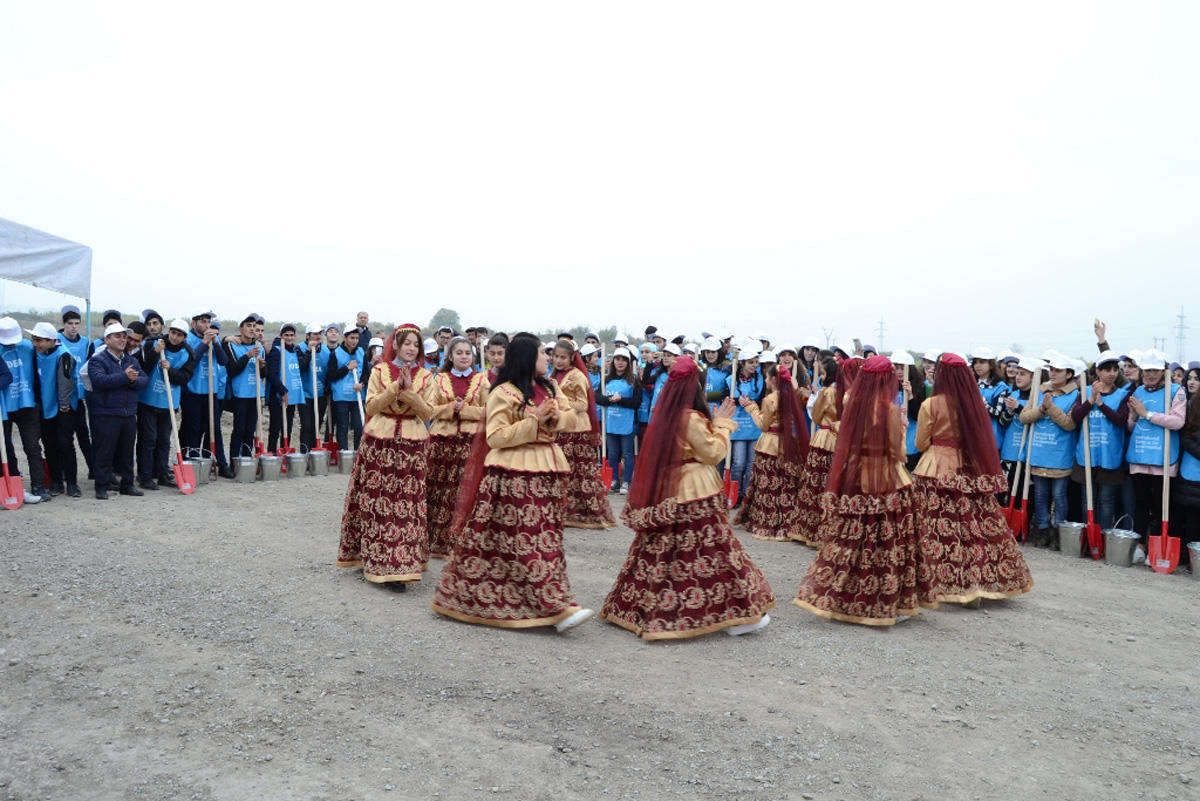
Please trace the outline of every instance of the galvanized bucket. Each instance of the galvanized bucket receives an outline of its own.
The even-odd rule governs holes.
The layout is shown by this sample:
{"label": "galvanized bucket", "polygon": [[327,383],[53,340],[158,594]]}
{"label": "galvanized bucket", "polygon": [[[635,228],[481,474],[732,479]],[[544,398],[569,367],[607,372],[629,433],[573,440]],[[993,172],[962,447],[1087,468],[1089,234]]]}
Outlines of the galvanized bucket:
{"label": "galvanized bucket", "polygon": [[1075,558],[1090,556],[1090,551],[1086,543],[1086,524],[1070,522],[1065,521],[1058,526],[1059,538],[1059,548],[1061,553],[1066,556]]}
{"label": "galvanized bucket", "polygon": [[237,483],[247,484],[254,483],[257,475],[258,457],[252,456],[239,456],[234,459],[234,463],[236,467],[235,479]]}
{"label": "galvanized bucket", "polygon": [[1200,581],[1200,542],[1192,542],[1187,545],[1191,562],[1191,576],[1193,580]]}
{"label": "galvanized bucket", "polygon": [[1134,531],[1120,528],[1119,523],[1130,517],[1126,515],[1117,521],[1113,528],[1105,530],[1105,561],[1109,564],[1122,567],[1130,567],[1135,547],[1141,537]]}
{"label": "galvanized bucket", "polygon": [[[192,467],[193,474],[197,485],[206,484],[209,480],[209,473],[203,469],[202,462],[205,460],[194,458],[184,459],[184,462]],[[210,465],[212,460],[208,460]]]}
{"label": "galvanized bucket", "polygon": [[208,451],[197,448],[191,448],[186,451],[186,461],[192,465],[197,485],[210,483],[211,470],[213,461],[211,454],[204,456]]}
{"label": "galvanized bucket", "polygon": [[351,473],[355,457],[355,450],[351,449],[346,449],[338,451],[338,467],[341,474],[349,475]]}
{"label": "galvanized bucket", "polygon": [[308,454],[302,453],[288,453],[286,456],[287,474],[289,478],[296,478],[303,477],[306,471],[308,462]]}
{"label": "galvanized bucket", "polygon": [[325,450],[315,450],[307,454],[308,460],[308,466],[310,474],[314,476],[327,476],[329,471],[329,452]]}
{"label": "galvanized bucket", "polygon": [[263,455],[259,459],[262,477],[263,481],[277,481],[280,479],[283,460],[281,456]]}

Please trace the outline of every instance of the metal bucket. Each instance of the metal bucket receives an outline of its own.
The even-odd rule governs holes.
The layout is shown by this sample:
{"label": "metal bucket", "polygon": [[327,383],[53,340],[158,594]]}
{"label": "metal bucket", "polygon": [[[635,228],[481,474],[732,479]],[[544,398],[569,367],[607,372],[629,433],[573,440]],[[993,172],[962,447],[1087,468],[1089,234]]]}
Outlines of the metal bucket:
{"label": "metal bucket", "polygon": [[235,479],[237,483],[247,484],[254,483],[256,479],[258,463],[258,457],[250,456],[239,456],[233,460],[236,467]]}
{"label": "metal bucket", "polygon": [[283,462],[283,458],[279,456],[263,455],[259,459],[263,481],[278,481],[281,476],[281,471]]}
{"label": "metal bucket", "polygon": [[1058,526],[1060,551],[1063,555],[1074,558],[1090,556],[1090,550],[1086,543],[1086,524],[1070,522],[1065,521]]}
{"label": "metal bucket", "polygon": [[307,454],[309,471],[312,476],[327,476],[329,472],[329,452],[325,450],[315,450]]}
{"label": "metal bucket", "polygon": [[1121,520],[1128,519],[1128,514],[1117,521],[1113,528],[1104,531],[1105,539],[1105,562],[1112,565],[1130,568],[1135,547],[1141,537],[1137,533],[1131,530],[1118,528]]}
{"label": "metal bucket", "polygon": [[296,478],[303,477],[306,471],[308,462],[308,455],[304,453],[288,453],[286,456],[287,474],[289,478]]}
{"label": "metal bucket", "polygon": [[197,485],[210,483],[211,472],[213,460],[211,454],[205,455],[208,451],[196,448],[191,448],[186,451],[186,461],[192,465]]}
{"label": "metal bucket", "polygon": [[349,475],[351,473],[355,457],[355,450],[351,449],[346,449],[338,451],[338,467],[341,474]]}
{"label": "metal bucket", "polygon": [[1200,581],[1200,542],[1190,542],[1187,546],[1191,562],[1191,576],[1193,580]]}

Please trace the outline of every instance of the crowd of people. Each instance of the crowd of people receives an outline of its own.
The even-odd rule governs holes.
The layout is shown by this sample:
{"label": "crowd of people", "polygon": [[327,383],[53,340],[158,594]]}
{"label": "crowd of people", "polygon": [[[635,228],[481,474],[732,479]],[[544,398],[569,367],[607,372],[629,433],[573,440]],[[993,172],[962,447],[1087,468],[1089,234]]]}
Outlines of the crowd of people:
{"label": "crowd of people", "polygon": [[[562,547],[563,527],[603,529],[615,525],[609,494],[627,495],[622,515],[637,537],[599,616],[649,639],[689,637],[721,629],[740,634],[767,625],[773,591],[732,532],[730,516],[757,539],[802,542],[819,550],[793,602],[819,616],[884,626],[944,602],[970,604],[1028,593],[1033,581],[1001,507],[1012,502],[1032,508],[1029,542],[1057,548],[1057,528],[1093,507],[1102,528],[1127,523],[1140,536],[1139,559],[1161,524],[1166,481],[1174,532],[1186,543],[1200,539],[1200,363],[1172,364],[1157,350],[1115,352],[1097,320],[1098,355],[1091,365],[1053,350],[1038,357],[976,348],[969,353],[893,351],[887,359],[869,345],[775,344],[762,332],[740,338],[722,329],[690,339],[648,327],[641,342],[562,333],[552,342],[473,327],[461,335],[447,326],[425,340],[416,324],[373,334],[365,311],[351,324],[283,325],[268,346],[262,316],[249,314],[226,336],[211,310],[169,323],[150,308],[128,323],[117,310],[105,311],[101,338],[83,337],[79,309],[67,306],[60,327],[41,321],[24,333],[12,318],[0,318],[0,393],[8,473],[20,476],[12,434],[17,428],[29,473],[28,504],[82,495],[76,453],[82,456],[98,499],[172,487],[171,440],[175,409],[181,412],[180,452],[211,454],[219,476],[234,477],[230,457],[332,444],[355,451],[336,562],[398,592],[421,578],[430,558],[446,558],[432,606],[445,617],[494,626],[570,628],[593,615],[571,596]],[[233,419],[227,448],[220,432],[225,413]]]}

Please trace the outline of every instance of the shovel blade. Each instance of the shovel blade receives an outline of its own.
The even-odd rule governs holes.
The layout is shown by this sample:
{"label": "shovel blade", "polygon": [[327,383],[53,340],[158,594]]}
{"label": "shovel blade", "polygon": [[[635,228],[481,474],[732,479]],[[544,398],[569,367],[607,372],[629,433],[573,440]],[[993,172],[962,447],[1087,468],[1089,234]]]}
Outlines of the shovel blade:
{"label": "shovel blade", "polygon": [[1099,524],[1095,522],[1093,511],[1089,510],[1087,514],[1088,519],[1086,529],[1086,536],[1090,554],[1094,561],[1102,558],[1104,554],[1104,536]]}
{"label": "shovel blade", "polygon": [[0,495],[0,500],[4,508],[12,510],[20,508],[24,502],[24,488],[20,477],[5,475],[2,480],[2,487],[0,487],[3,491]]}
{"label": "shovel blade", "polygon": [[729,481],[726,486],[726,494],[728,507],[733,508],[737,503],[739,488],[739,483],[735,481]]}
{"label": "shovel blade", "polygon": [[193,466],[180,460],[183,463],[176,463],[173,467],[173,472],[176,483],[181,493],[189,496],[194,490],[196,484]]}
{"label": "shovel blade", "polygon": [[1022,507],[1021,509],[1014,509],[1011,516],[1010,524],[1010,528],[1015,538],[1023,542],[1025,541],[1027,534],[1027,513]]}
{"label": "shovel blade", "polygon": [[602,464],[600,471],[600,475],[606,489],[612,487],[612,470],[611,466],[607,464]]}
{"label": "shovel blade", "polygon": [[1163,522],[1163,533],[1159,536],[1149,538],[1149,563],[1153,570],[1161,574],[1170,574],[1177,568],[1180,554],[1180,538],[1168,536],[1167,531],[1168,524]]}

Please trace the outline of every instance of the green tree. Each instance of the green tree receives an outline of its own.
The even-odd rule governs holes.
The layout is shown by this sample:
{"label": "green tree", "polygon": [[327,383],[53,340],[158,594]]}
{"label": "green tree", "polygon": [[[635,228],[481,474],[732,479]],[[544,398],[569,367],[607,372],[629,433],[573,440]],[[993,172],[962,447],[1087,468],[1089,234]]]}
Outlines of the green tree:
{"label": "green tree", "polygon": [[457,332],[461,332],[462,328],[459,315],[455,310],[446,308],[440,308],[433,316],[430,321],[426,331],[426,336],[436,331],[443,326],[448,326]]}

